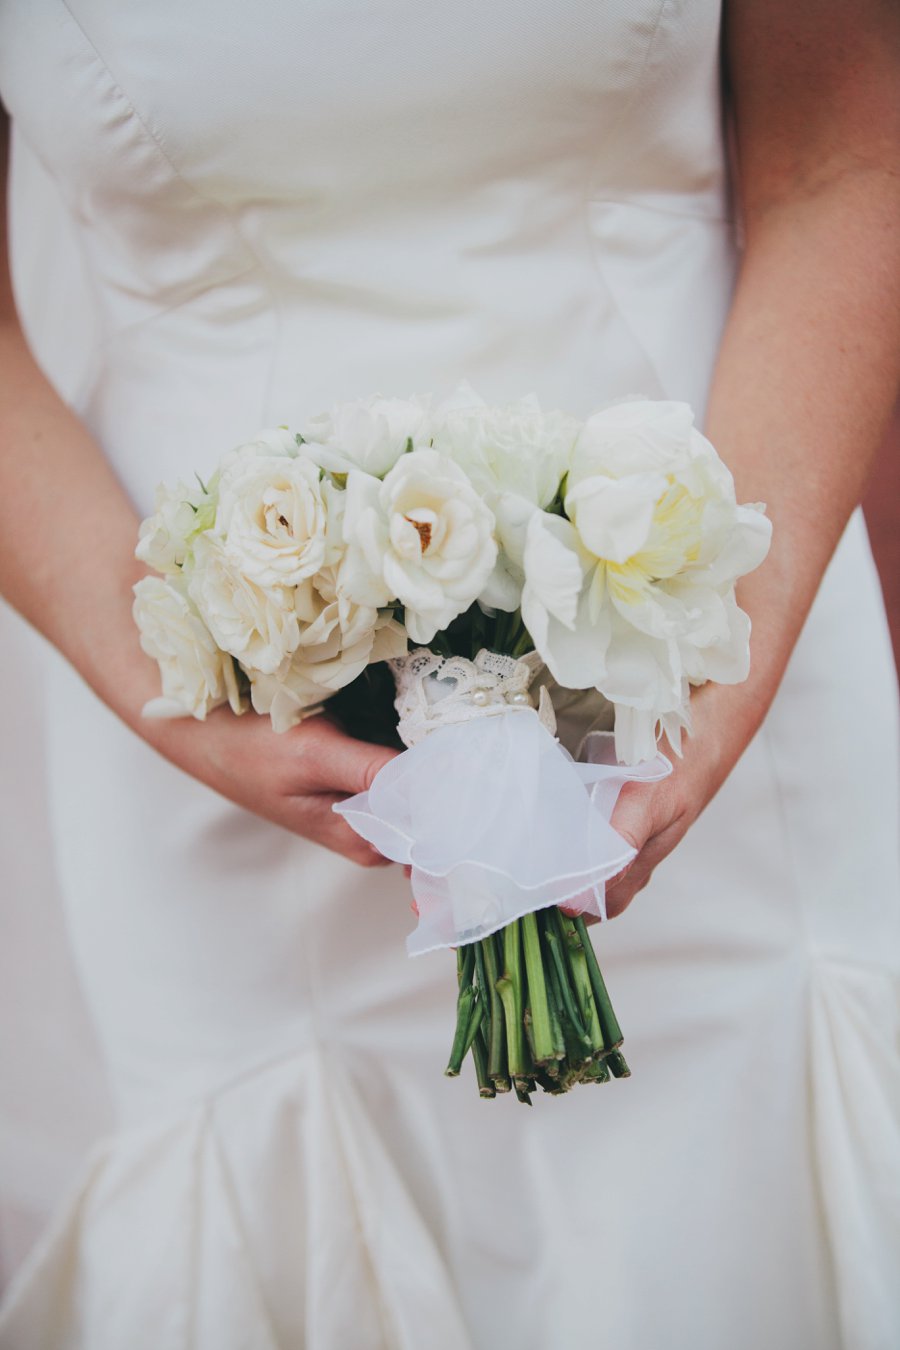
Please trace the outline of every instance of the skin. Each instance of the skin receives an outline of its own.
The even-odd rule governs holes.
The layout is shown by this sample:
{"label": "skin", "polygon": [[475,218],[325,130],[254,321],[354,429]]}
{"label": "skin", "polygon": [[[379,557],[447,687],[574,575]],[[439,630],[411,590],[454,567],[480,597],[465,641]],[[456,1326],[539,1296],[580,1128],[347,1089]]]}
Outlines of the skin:
{"label": "skin", "polygon": [[615,916],[627,906],[718,790],[764,719],[836,543],[861,495],[896,399],[900,344],[900,8],[890,0],[742,0],[725,6],[725,57],[734,108],[738,184],[746,250],[714,377],[705,430],[733,471],[739,501],[765,501],[775,530],[767,562],[738,585],[738,599],[752,619],[751,677],[739,687],[705,686],[691,697],[695,732],[671,778],[653,789],[625,788],[611,823],[640,851],[635,861],[607,888],[608,911]]}
{"label": "skin", "polygon": [[[726,58],[735,107],[741,202],[747,248],[717,367],[706,430],[734,472],[740,501],[766,500],[776,529],[769,559],[738,591],[754,627],[752,677],[737,688],[706,686],[692,698],[696,732],[671,778],[658,786],[625,789],[612,822],[640,852],[607,892],[610,914],[621,913],[718,790],[765,716],[831,553],[860,494],[894,401],[900,346],[900,193],[894,153],[900,138],[897,70],[900,53],[900,12],[890,0],[738,0],[726,8]],[[17,319],[7,274],[0,277],[0,592],[55,645],[123,721],[172,763],[246,809],[369,867],[385,863],[330,810],[333,802],[367,787],[392,752],[351,739],[326,717],[317,717],[278,737],[264,719],[217,710],[204,723],[141,721],[141,705],[159,692],[158,671],[140,649],[131,615],[131,586],[144,572],[132,555],[139,521],[106,459],[77,418],[62,403],[32,360]]]}
{"label": "skin", "polygon": [[[333,803],[366,788],[393,752],[348,737],[326,716],[315,717],[283,735],[273,735],[268,719],[216,709],[203,724],[190,719],[156,721],[140,718],[142,705],[160,692],[157,665],[142,652],[131,613],[133,583],[147,572],[133,557],[139,521],[111,467],[82,424],[60,400],[31,357],[16,316],[7,265],[0,280],[0,594],[61,651],[94,690],[138,735],[181,769],[243,807],[367,867],[391,865],[330,810]],[[5,163],[0,166],[0,179],[6,183]]]}

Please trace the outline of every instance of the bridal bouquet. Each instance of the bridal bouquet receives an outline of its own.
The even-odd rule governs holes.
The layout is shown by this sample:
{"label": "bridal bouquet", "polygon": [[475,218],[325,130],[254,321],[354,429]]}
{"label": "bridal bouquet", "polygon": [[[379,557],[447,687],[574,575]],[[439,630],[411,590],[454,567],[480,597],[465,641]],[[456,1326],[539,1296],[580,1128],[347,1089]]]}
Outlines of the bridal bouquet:
{"label": "bridal bouquet", "polygon": [[[760,505],[738,505],[730,473],[682,403],[630,400],[603,408],[582,421],[527,401],[492,408],[465,391],[447,403],[376,398],[337,406],[294,433],[275,429],[230,452],[207,483],[159,488],[155,514],[141,526],[137,556],[158,572],[136,584],[134,612],[145,651],[159,662],[163,695],[146,706],[146,715],[202,717],[226,701],[237,714],[251,706],[284,732],[340,693],[341,709],[372,705],[377,663],[388,662],[396,683],[397,734],[408,748],[380,771],[370,789],[334,808],[386,856],[409,866],[419,923],[407,942],[411,954],[455,946],[460,990],[448,1074],[455,1075],[471,1051],[481,1096],[513,1089],[523,1102],[538,1085],[550,1093],[627,1074],[619,1028],[585,927],[584,914],[604,918],[604,886],[635,854],[608,823],[623,783],[661,779],[672,767],[656,748],[663,732],[676,752],[690,724],[689,689],[706,681],[739,682],[749,671],[749,619],[735,602],[734,581],[763,561],[771,529]],[[547,674],[565,690],[597,690],[609,712],[612,730],[586,735],[575,759],[558,742]]]}

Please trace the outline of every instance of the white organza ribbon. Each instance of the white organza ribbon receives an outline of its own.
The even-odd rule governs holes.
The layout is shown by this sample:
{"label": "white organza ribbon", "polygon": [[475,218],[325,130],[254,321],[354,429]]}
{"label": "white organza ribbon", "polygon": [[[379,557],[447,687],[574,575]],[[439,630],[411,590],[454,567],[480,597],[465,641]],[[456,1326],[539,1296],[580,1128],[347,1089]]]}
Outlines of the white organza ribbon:
{"label": "white organza ribbon", "polygon": [[334,806],[353,828],[388,858],[410,866],[419,921],[406,943],[411,956],[480,939],[529,912],[563,902],[569,910],[605,917],[604,883],[630,862],[636,851],[608,824],[621,788],[629,781],[658,782],[671,772],[671,763],[662,755],[633,767],[615,763],[613,734],[595,732],[586,737],[579,761],[574,760],[548,729],[546,705],[535,711],[525,691],[536,669],[533,660],[517,661],[482,652],[474,663],[418,651],[396,663],[401,736],[413,744],[379,771],[369,790]]}

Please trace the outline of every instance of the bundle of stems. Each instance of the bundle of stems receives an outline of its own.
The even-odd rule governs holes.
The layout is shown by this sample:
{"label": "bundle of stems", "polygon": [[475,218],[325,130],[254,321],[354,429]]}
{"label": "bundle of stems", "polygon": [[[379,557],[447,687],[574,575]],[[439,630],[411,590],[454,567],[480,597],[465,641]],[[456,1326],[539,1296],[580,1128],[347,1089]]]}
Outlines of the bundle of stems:
{"label": "bundle of stems", "polygon": [[[631,1073],[621,1052],[622,1036],[583,918],[570,917],[554,906],[521,917],[492,936],[457,948],[458,989],[456,1027],[446,1075],[457,1076],[467,1055],[471,1053],[482,1098],[513,1090],[521,1103],[529,1104],[537,1087],[554,1094],[564,1093],[578,1083],[602,1083]],[[519,612],[488,615],[476,604],[430,641],[432,651],[473,659],[481,648],[520,658],[534,646]],[[369,666],[361,677],[330,702],[352,735],[381,743],[401,745],[396,736],[396,716],[390,704],[394,684],[384,666]]]}
{"label": "bundle of stems", "polygon": [[556,906],[523,916],[495,934],[457,949],[458,989],[456,1028],[446,1074],[457,1077],[467,1053],[472,1053],[480,1096],[490,1098],[513,1089],[519,1101],[528,1105],[537,1086],[552,1094],[562,1094],[578,1083],[601,1083],[630,1074],[621,1050],[622,1036],[583,918],[567,916]]}

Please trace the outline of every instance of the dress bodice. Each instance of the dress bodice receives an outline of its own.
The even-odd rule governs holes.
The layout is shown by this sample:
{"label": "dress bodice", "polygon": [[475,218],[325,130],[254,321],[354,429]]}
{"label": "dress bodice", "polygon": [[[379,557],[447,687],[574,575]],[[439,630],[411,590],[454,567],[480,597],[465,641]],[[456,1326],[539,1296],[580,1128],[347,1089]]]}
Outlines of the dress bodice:
{"label": "dress bodice", "polygon": [[166,1],[137,10],[96,0],[7,0],[0,9],[0,87],[14,117],[22,154],[39,156],[58,187],[59,229],[76,236],[100,341],[77,404],[143,506],[156,479],[208,461],[263,423],[287,422],[344,398],[373,393],[448,392],[464,378],[494,401],[533,392],[578,414],[621,394],[679,395],[701,406],[728,291],[730,244],[719,108],[717,0],[573,0],[560,11],[538,4],[418,6],[387,0],[297,6],[267,0],[256,6]]}

